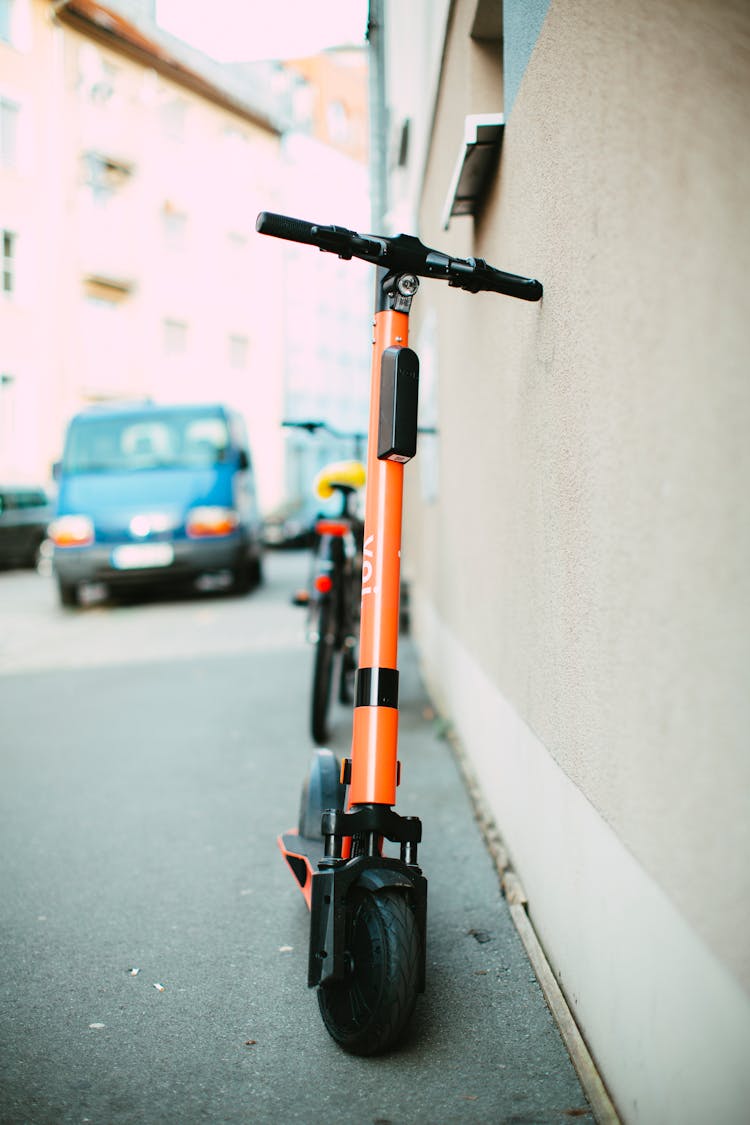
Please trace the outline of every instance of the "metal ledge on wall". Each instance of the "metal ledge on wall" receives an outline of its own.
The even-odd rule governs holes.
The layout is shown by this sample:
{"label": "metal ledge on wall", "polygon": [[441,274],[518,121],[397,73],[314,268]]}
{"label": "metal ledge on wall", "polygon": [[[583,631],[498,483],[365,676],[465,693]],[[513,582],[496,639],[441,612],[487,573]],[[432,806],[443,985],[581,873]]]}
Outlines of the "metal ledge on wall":
{"label": "metal ledge on wall", "polygon": [[488,176],[501,145],[504,127],[504,116],[498,113],[469,115],[465,119],[463,139],[443,211],[443,228],[448,229],[451,217],[461,215],[474,214],[486,184]]}

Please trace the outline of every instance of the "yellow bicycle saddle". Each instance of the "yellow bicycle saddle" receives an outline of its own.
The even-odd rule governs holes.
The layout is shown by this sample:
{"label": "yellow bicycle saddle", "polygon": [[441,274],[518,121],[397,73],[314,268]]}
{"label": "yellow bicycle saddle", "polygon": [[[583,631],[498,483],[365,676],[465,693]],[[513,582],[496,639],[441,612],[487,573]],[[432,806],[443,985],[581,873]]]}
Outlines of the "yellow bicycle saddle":
{"label": "yellow bicycle saddle", "polygon": [[366,473],[364,464],[357,460],[349,460],[328,464],[319,471],[314,480],[314,490],[318,497],[323,500],[330,499],[336,487],[359,489],[365,485]]}

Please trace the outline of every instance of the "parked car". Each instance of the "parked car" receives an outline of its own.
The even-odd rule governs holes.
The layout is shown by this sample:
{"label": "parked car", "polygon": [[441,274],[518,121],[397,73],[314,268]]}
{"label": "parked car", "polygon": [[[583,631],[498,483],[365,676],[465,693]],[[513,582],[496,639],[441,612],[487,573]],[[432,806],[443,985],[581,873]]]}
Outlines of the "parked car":
{"label": "parked car", "polygon": [[104,583],[111,591],[136,586],[144,588],[191,582],[202,575],[223,574],[229,578],[235,591],[245,593],[260,581],[262,570],[262,525],[258,511],[252,462],[244,424],[239,414],[222,405],[132,405],[97,407],[77,414],[69,423],[62,460],[56,468],[58,495],[55,518],[49,532],[53,547],[53,565],[62,605],[76,605],[83,583]]}
{"label": "parked car", "polygon": [[52,499],[43,487],[18,485],[0,485],[0,567],[36,567],[41,546],[47,536],[47,527],[53,515]]}

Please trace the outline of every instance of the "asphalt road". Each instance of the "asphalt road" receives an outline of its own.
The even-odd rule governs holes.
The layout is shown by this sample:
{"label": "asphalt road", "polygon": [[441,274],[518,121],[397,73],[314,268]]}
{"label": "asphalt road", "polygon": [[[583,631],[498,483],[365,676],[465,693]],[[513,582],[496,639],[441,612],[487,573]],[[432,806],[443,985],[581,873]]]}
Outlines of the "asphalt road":
{"label": "asphalt road", "polygon": [[[306,726],[311,654],[304,641],[304,612],[289,605],[290,591],[306,577],[304,556],[269,554],[266,584],[248,598],[211,597],[62,610],[51,580],[31,572],[0,573],[0,1122],[4,1125],[171,1123],[350,1125],[539,1125],[592,1119],[581,1088],[511,921],[450,751],[435,731],[408,640],[402,645],[401,748],[404,770],[399,809],[423,818],[425,838],[419,857],[429,879],[428,989],[418,1002],[412,1038],[398,1051],[378,1059],[357,1059],[340,1052],[325,1032],[306,980],[307,911],[275,845],[276,835],[294,824],[311,745]],[[331,746],[348,751],[348,718],[341,712]]]}

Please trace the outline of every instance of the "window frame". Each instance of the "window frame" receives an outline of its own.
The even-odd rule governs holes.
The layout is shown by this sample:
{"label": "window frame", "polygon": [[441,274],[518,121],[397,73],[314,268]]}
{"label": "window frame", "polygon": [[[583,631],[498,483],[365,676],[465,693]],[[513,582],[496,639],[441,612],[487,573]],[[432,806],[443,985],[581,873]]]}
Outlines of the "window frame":
{"label": "window frame", "polygon": [[0,227],[0,295],[9,301],[17,297],[17,286],[18,256],[17,252],[18,238],[18,233],[8,228]]}
{"label": "window frame", "polygon": [[22,110],[22,106],[19,101],[0,92],[0,168],[11,169],[19,167],[20,137],[20,122]]}

